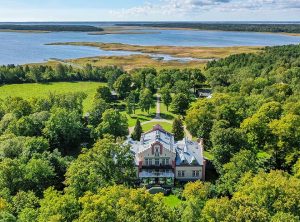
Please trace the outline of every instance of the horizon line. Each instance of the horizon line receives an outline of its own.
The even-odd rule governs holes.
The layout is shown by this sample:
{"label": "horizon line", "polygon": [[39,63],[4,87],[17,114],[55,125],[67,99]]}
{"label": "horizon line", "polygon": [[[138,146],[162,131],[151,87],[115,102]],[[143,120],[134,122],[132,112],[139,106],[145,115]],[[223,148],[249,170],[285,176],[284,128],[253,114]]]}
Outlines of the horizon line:
{"label": "horizon line", "polygon": [[142,22],[146,23],[157,22],[177,22],[182,23],[186,22],[195,23],[214,22],[243,22],[241,23],[260,22],[270,23],[273,22],[288,22],[293,23],[291,22],[300,23],[300,20],[204,20],[200,21],[184,20],[127,20],[129,21],[123,20],[117,20],[105,21],[85,20],[87,21],[81,20],[73,20],[67,21],[69,20],[61,21],[52,21],[48,20],[50,21],[0,21],[0,23],[50,23],[48,22],[55,23],[61,23],[80,22],[85,23],[83,22],[98,23],[114,23],[118,22],[122,23],[124,22],[133,23]]}

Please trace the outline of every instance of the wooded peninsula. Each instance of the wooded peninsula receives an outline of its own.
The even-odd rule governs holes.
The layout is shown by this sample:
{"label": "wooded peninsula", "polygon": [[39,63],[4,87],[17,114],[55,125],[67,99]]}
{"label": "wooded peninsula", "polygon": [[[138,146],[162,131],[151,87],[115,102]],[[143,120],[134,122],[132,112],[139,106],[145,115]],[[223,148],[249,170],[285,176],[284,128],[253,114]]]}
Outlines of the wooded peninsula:
{"label": "wooded peninsula", "polygon": [[96,32],[103,31],[103,29],[102,28],[88,25],[17,25],[7,24],[5,25],[0,25],[0,30],[4,30],[23,31],[33,31],[52,32],[70,31],[75,32]]}
{"label": "wooded peninsula", "polygon": [[146,27],[165,28],[183,28],[187,29],[210,30],[228,31],[253,32],[262,32],[285,33],[300,33],[300,23],[291,24],[293,23],[285,24],[286,23],[278,24],[245,24],[239,23],[241,24],[233,23],[202,23],[196,22],[198,23],[184,22],[156,22],[152,23],[128,23],[116,24],[122,26],[142,26]]}

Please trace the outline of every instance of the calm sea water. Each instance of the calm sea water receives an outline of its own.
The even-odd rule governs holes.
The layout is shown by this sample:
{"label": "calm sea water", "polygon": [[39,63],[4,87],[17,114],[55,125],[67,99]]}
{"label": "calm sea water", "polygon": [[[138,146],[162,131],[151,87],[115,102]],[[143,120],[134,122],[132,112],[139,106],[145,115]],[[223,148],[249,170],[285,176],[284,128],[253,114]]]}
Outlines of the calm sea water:
{"label": "calm sea water", "polygon": [[70,46],[50,46],[44,44],[58,42],[93,42],[120,43],[142,45],[148,45],[153,46],[158,45],[181,46],[208,46],[213,47],[236,46],[267,46],[293,44],[300,44],[300,37],[275,34],[271,34],[247,32],[232,32],[210,31],[174,30],[141,30],[142,32],[147,31],[151,32],[156,31],[160,33],[140,34],[130,34],[92,35],[88,35],[88,33],[66,32],[40,33],[27,33],[5,32],[0,32],[0,64],[21,64],[37,62],[42,62],[52,58],[64,59],[85,57],[107,55],[122,55],[137,54],[132,52],[113,51],[105,51],[92,47]]}

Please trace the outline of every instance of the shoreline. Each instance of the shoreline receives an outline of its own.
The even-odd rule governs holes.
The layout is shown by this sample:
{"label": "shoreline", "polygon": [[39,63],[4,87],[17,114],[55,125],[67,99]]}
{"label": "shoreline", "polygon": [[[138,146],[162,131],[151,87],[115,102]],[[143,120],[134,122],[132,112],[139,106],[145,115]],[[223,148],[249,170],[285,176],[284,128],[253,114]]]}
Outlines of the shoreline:
{"label": "shoreline", "polygon": [[223,30],[205,29],[190,28],[186,27],[185,28],[177,27],[163,27],[145,26],[120,26],[121,29],[121,27],[124,28],[131,29],[131,28],[136,30],[141,29],[146,29],[163,30],[181,30],[198,31],[204,31],[221,32],[239,32],[244,33],[242,32],[252,33],[256,33],[273,34],[283,35],[294,36],[300,36],[300,33],[296,33],[280,32],[267,32],[249,31],[235,31]]}
{"label": "shoreline", "polygon": [[156,31],[146,32],[148,31],[141,32],[133,31],[127,30],[129,31],[111,31],[95,32],[89,32],[88,35],[105,35],[118,34],[122,35],[123,34],[132,35],[149,34],[160,34],[161,32]]}
{"label": "shoreline", "polygon": [[[87,32],[89,31],[80,31],[89,35],[99,35],[120,34],[159,34],[160,32],[159,30],[180,30],[199,31],[203,31],[222,32],[239,32],[244,33],[242,32],[255,33],[270,34],[279,35],[294,36],[299,37],[300,33],[277,32],[268,32],[246,31],[235,31],[215,30],[211,30],[192,28],[161,27],[133,26],[110,26],[112,27],[107,27],[103,28],[103,31]],[[24,30],[2,29],[0,29],[0,32],[6,32],[27,33],[42,33],[61,32],[65,32],[63,31],[56,31]],[[140,31],[142,32],[135,31],[137,30],[156,30],[158,31]],[[66,31],[69,32],[73,32],[71,31]]]}
{"label": "shoreline", "polygon": [[16,33],[50,33],[53,31],[48,31],[32,30],[18,30],[4,29],[0,29],[0,32]]}

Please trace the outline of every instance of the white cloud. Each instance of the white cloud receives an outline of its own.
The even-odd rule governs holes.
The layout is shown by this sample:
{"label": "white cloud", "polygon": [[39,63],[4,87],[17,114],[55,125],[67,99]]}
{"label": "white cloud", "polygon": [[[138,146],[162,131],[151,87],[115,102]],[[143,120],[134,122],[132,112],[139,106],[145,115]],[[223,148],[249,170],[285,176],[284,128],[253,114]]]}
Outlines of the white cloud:
{"label": "white cloud", "polygon": [[162,0],[158,3],[149,3],[131,8],[126,9],[114,10],[110,11],[111,14],[121,19],[130,16],[132,20],[146,17],[150,19],[155,18],[159,16],[166,19],[171,18],[175,18],[171,20],[179,20],[180,18],[195,17],[199,17],[202,13],[206,13],[211,11],[215,12],[220,11],[226,12],[235,11],[242,11],[249,10],[247,11],[264,10],[272,11],[289,10],[299,10],[300,14],[300,0]]}

